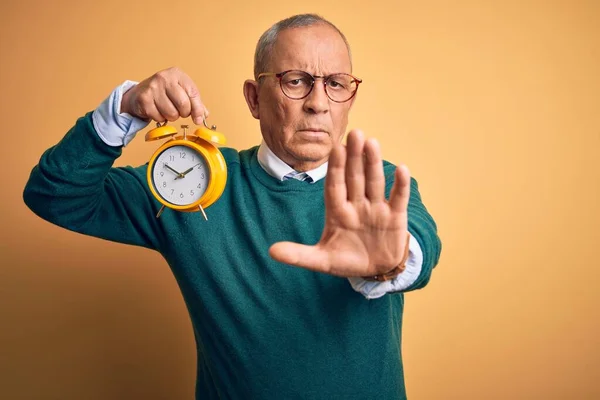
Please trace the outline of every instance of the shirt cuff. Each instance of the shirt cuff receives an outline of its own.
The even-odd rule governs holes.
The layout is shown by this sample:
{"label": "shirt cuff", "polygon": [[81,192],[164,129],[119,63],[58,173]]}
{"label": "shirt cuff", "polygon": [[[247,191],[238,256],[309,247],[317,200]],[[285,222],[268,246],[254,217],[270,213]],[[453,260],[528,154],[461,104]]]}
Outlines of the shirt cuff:
{"label": "shirt cuff", "polygon": [[383,296],[388,293],[399,292],[405,290],[415,282],[419,276],[421,272],[423,261],[423,254],[417,240],[411,235],[409,243],[409,255],[405,265],[405,270],[393,279],[388,281],[381,282],[377,281],[367,281],[359,277],[350,277],[348,279],[353,289],[361,294],[368,299],[375,299]]}
{"label": "shirt cuff", "polygon": [[138,84],[138,82],[127,80],[113,91],[100,105],[92,114],[93,125],[98,135],[105,144],[115,147],[120,146],[125,146],[134,138],[136,133],[147,126],[149,122],[138,118],[126,113],[120,113],[122,97],[124,93],[132,87]]}

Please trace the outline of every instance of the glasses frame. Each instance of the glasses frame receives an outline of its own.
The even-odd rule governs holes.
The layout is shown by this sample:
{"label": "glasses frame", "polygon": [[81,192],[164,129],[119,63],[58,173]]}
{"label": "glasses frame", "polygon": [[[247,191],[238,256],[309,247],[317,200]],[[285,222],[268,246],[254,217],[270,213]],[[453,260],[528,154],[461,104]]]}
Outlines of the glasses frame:
{"label": "glasses frame", "polygon": [[[281,72],[277,73],[273,72],[267,72],[261,73],[257,76],[257,80],[260,80],[260,78],[270,76],[274,76],[278,79],[280,88],[283,94],[287,97],[293,100],[301,100],[309,96],[313,89],[315,85],[316,79],[322,79],[325,92],[328,98],[332,101],[338,103],[344,103],[350,100],[355,96],[362,81],[360,78],[358,78],[351,74],[343,73],[338,73],[325,76],[316,76],[309,73],[305,71],[299,70],[288,70]],[[292,72],[300,72],[306,74],[312,78],[312,81],[310,89],[307,94],[299,98],[291,97],[284,91],[282,83],[282,79],[286,74]],[[356,87],[351,96],[347,99],[342,101],[334,100],[329,94],[327,90],[327,81],[332,77],[338,75],[347,75],[353,78],[356,83]]]}

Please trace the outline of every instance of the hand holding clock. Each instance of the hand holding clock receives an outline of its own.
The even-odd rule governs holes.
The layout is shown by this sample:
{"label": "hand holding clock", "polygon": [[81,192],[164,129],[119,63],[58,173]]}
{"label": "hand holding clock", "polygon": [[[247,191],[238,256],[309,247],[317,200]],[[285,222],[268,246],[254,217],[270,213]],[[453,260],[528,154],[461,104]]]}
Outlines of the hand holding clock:
{"label": "hand holding clock", "polygon": [[172,121],[191,116],[194,123],[200,125],[209,113],[201,100],[198,88],[188,75],[176,67],[172,67],[156,73],[133,87],[124,94],[121,103],[121,113],[127,113],[141,119],[152,120],[159,122]]}
{"label": "hand holding clock", "polygon": [[[215,131],[216,127],[209,128],[206,124],[208,111],[201,100],[197,86],[188,75],[175,66],[158,72],[126,91],[121,98],[120,113],[125,113],[140,119],[157,121],[157,127],[146,133],[146,142],[172,137],[172,139],[159,147],[154,153],[148,163],[147,178],[149,188],[153,195],[162,205],[156,216],[159,217],[166,207],[182,211],[201,211],[206,219],[203,207],[208,207],[220,197],[225,187],[227,177],[226,162],[217,146],[225,143],[225,136]],[[185,135],[175,137],[177,130],[165,122],[191,117],[196,125],[205,125],[186,137],[185,130],[188,126],[182,126]],[[166,179],[163,172],[165,168],[177,175],[173,179]],[[183,160],[186,154],[191,155],[193,163],[195,158],[201,161],[190,167],[189,160]],[[191,173],[199,164],[205,164],[203,172],[196,174]]]}

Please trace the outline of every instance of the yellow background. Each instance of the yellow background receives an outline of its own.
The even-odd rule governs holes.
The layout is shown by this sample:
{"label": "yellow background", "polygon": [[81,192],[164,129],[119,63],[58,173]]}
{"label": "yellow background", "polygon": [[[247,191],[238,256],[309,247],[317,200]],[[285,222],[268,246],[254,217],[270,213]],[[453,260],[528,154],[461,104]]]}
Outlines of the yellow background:
{"label": "yellow background", "polygon": [[[258,124],[249,114],[242,95],[242,82],[252,76],[253,51],[259,35],[275,21],[300,12],[318,12],[339,26],[352,44],[355,74],[364,79],[349,123],[380,139],[386,159],[407,164],[419,182],[424,201],[438,223],[444,246],[442,258],[427,289],[407,295],[403,346],[408,394],[411,399],[591,399],[600,397],[598,241],[600,188],[600,1],[313,1],[292,2],[280,1],[40,1],[2,2],[0,9],[0,110],[3,129],[0,171],[2,202],[0,210],[0,397],[4,399],[190,399],[193,393],[195,372],[194,338],[184,303],[166,263],[153,252],[70,233],[40,220],[25,208],[20,196],[30,170],[44,150],[57,142],[78,117],[97,106],[123,79],[140,80],[163,68],[178,65],[195,80],[219,130],[226,134],[232,147],[242,149],[260,142]],[[147,144],[138,136],[117,163],[137,165],[146,162],[158,144]]]}

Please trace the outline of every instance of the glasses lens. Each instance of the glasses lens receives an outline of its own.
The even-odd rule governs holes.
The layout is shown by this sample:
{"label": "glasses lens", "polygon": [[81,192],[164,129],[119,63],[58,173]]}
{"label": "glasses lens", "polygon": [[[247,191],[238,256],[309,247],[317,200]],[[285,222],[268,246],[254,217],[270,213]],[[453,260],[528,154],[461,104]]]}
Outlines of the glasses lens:
{"label": "glasses lens", "polygon": [[326,89],[327,93],[331,99],[337,102],[343,102],[349,100],[353,96],[357,89],[358,84],[355,78],[348,74],[336,74],[329,77],[326,82]]}
{"label": "glasses lens", "polygon": [[281,88],[285,95],[293,99],[300,99],[308,95],[314,83],[312,76],[307,73],[300,71],[291,71],[284,74],[281,78]]}

